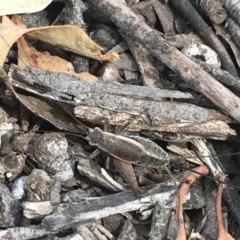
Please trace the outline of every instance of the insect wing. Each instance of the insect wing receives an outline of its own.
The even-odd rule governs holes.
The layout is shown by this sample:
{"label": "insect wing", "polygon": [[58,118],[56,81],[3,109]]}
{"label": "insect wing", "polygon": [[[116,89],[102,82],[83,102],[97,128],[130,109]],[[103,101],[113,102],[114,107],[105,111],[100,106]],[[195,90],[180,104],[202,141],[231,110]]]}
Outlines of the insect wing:
{"label": "insect wing", "polygon": [[144,146],[138,142],[130,138],[119,135],[111,134],[113,133],[103,132],[101,129],[97,128],[93,128],[95,129],[91,130],[88,137],[90,145],[96,146],[100,149],[106,152],[112,156],[117,158],[120,160],[125,161],[129,163],[137,164],[141,159],[142,155],[144,155],[146,150]]}
{"label": "insect wing", "polygon": [[145,147],[145,153],[142,157],[141,162],[137,165],[152,167],[156,167],[160,165],[161,163],[165,163],[169,161],[168,153],[164,150],[158,145],[152,141],[148,139],[138,136],[130,136],[130,138],[131,138],[138,142]]}

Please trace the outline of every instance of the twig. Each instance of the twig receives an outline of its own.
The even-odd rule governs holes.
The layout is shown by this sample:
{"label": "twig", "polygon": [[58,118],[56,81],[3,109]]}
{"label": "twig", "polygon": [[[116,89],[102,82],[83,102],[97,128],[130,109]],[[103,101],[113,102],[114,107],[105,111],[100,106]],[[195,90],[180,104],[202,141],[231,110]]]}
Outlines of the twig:
{"label": "twig", "polygon": [[240,78],[235,77],[230,74],[230,73],[219,68],[216,68],[215,66],[207,64],[203,62],[196,59],[193,59],[194,62],[198,63],[201,67],[215,78],[220,82],[225,85],[233,88],[240,92]]}
{"label": "twig", "polygon": [[221,109],[226,112],[238,121],[240,121],[240,99],[221,84],[219,83],[200,67],[185,56],[175,48],[169,45],[161,36],[158,32],[152,29],[139,19],[126,5],[122,4],[115,0],[89,0],[87,1],[95,5],[100,11],[104,11],[111,19],[116,26],[120,29],[122,33],[138,41],[154,56],[175,72],[179,74],[183,79],[191,85],[197,86],[199,92],[200,92],[216,104]]}
{"label": "twig", "polygon": [[233,17],[240,26],[240,16],[239,12],[240,8],[240,2],[237,0],[221,0],[221,1],[223,4],[229,15]]}
{"label": "twig", "polygon": [[[85,201],[66,204],[60,204],[54,213],[44,218],[41,225],[42,227],[51,231],[57,231],[70,228],[74,226],[83,224],[112,215],[119,213],[123,213],[137,210],[144,206],[149,206],[154,205],[157,201],[164,205],[169,207],[173,207],[174,205],[177,191],[175,186],[165,186],[160,189],[156,194],[139,199],[130,191],[124,191],[120,193],[114,194],[107,196],[89,199],[85,199]],[[145,192],[147,188],[141,188],[142,191]]]}
{"label": "twig", "polygon": [[178,217],[179,223],[178,233],[178,237],[177,240],[186,240],[186,233],[184,224],[183,209],[183,203],[185,196],[189,190],[191,186],[197,179],[203,175],[207,175],[209,171],[206,165],[202,165],[194,169],[194,172],[190,172],[184,183],[181,186],[179,190],[178,198],[177,209],[176,213]]}
{"label": "twig", "polygon": [[164,33],[167,35],[175,35],[174,24],[174,19],[173,14],[169,6],[169,5],[162,3],[159,1],[153,1],[153,7],[160,21],[163,28]]}
{"label": "twig", "polygon": [[232,19],[228,17],[226,21],[226,25],[227,29],[232,37],[237,46],[240,47],[240,42],[239,44],[240,37],[239,33],[240,29],[240,26]]}
{"label": "twig", "polygon": [[183,16],[194,28],[199,34],[206,43],[217,52],[221,61],[223,68],[228,71],[234,76],[238,76],[237,70],[236,69],[228,53],[221,42],[216,35],[202,18],[196,10],[192,5],[189,0],[180,0],[182,1],[174,0],[170,0],[170,2]]}
{"label": "twig", "polygon": [[224,176],[222,173],[220,176],[220,182],[218,188],[217,196],[216,201],[216,213],[217,217],[218,231],[218,236],[217,240],[234,240],[234,239],[227,231],[224,224],[222,213],[222,200],[223,188]]}
{"label": "twig", "polygon": [[221,23],[225,20],[227,16],[227,12],[225,10],[222,6],[221,2],[218,0],[201,0],[200,3],[201,8],[202,8],[207,15],[208,15],[212,22],[217,23],[215,24],[219,24]]}

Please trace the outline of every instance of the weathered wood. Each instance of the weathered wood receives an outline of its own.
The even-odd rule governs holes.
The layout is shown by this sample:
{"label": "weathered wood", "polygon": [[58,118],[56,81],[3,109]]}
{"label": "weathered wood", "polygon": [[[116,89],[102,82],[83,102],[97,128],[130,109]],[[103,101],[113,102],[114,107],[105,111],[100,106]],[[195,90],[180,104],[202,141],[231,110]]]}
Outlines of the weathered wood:
{"label": "weathered wood", "polygon": [[[38,69],[32,68],[30,73],[19,69],[13,66],[13,77],[17,80],[30,85],[30,86],[36,84],[45,88],[50,91],[51,90],[56,91],[61,94],[62,93],[64,98],[64,93],[74,96],[80,96],[83,94],[95,94],[99,93],[104,94],[108,94],[118,96],[132,97],[138,99],[144,99],[148,100],[159,101],[163,98],[180,99],[190,99],[194,97],[189,93],[184,93],[180,91],[176,91],[150,88],[152,87],[119,84],[117,83],[105,82],[100,80],[96,82],[91,82],[82,80],[72,75],[62,73],[58,73],[48,72]],[[42,89],[36,89],[36,85],[35,88],[37,91]],[[15,85],[15,82],[12,83]],[[68,98],[71,99],[71,96]]]}
{"label": "weathered wood", "polygon": [[240,16],[239,12],[240,8],[240,4],[239,0],[221,0],[221,1],[226,9],[229,15],[233,17],[240,26]]}
{"label": "weathered wood", "polygon": [[[75,105],[74,113],[76,117],[93,123],[123,126],[131,122],[135,123],[128,126],[128,130],[139,131],[143,129],[150,131],[176,132],[181,133],[187,132],[189,133],[217,139],[220,138],[224,139],[230,135],[236,134],[226,123],[230,119],[215,110],[202,108],[192,104],[169,101],[162,101],[162,97],[175,96],[175,91],[166,92],[162,90],[145,87],[128,86],[119,84],[109,83],[99,81],[94,83],[79,80],[76,77],[60,73],[56,74],[33,69],[33,75],[15,68],[13,73],[16,78],[31,85],[34,84],[35,89],[33,92],[49,98],[67,102]],[[41,93],[43,90],[38,90],[37,85],[46,89],[47,93]],[[13,85],[20,87],[20,82],[13,82]],[[24,84],[23,89],[29,89]],[[28,100],[27,105],[32,104]]]}
{"label": "weathered wood", "polygon": [[[201,139],[196,139],[192,140],[192,142],[195,146],[197,149],[198,154],[204,163],[206,163],[215,178],[221,178],[219,177],[225,174],[225,173],[224,169],[211,144],[209,142],[207,146],[205,141]],[[223,191],[223,196],[228,205],[234,219],[240,224],[240,220],[239,209],[240,198],[235,189],[233,189],[229,186],[226,186]],[[226,175],[225,179],[226,183],[230,180],[228,178]]]}
{"label": "weathered wood", "polygon": [[0,203],[1,207],[0,212],[1,219],[0,220],[0,224],[2,228],[7,227],[12,227],[18,225],[20,222],[21,206],[19,201],[14,199],[14,197],[6,186],[7,185],[1,184],[0,185]]}
{"label": "weathered wood", "polygon": [[153,7],[159,19],[163,29],[164,34],[169,35],[175,35],[174,22],[174,17],[169,5],[156,0],[154,1],[153,2]]}
{"label": "weathered wood", "polygon": [[195,59],[192,60],[197,63],[206,71],[210,74],[216,79],[223,84],[230,87],[235,89],[240,92],[240,78],[238,78],[233,76],[228,72],[216,67],[205,63]]}
{"label": "weathered wood", "polygon": [[175,72],[191,85],[195,85],[200,92],[212,101],[223,111],[227,113],[238,121],[240,121],[240,99],[212,77],[206,72],[176,49],[168,44],[166,40],[164,40],[158,32],[152,29],[143,22],[139,20],[135,14],[126,6],[115,0],[96,0],[98,1],[87,0],[99,8],[99,11],[103,11],[110,17],[113,22],[121,31],[123,33],[141,43],[148,49],[150,53]]}
{"label": "weathered wood", "polygon": [[233,62],[231,59],[229,54],[222,43],[218,38],[217,36],[209,26],[203,19],[198,12],[192,5],[190,0],[184,0],[180,1],[176,0],[170,0],[170,4],[174,6],[176,9],[189,23],[198,33],[207,45],[217,52],[218,55],[221,61],[223,68],[228,71],[234,76],[238,76],[238,74]]}
{"label": "weathered wood", "polygon": [[29,219],[40,219],[52,213],[53,209],[53,206],[52,206],[50,201],[46,201],[32,202],[27,201],[22,203],[23,211],[23,215]]}
{"label": "weathered wood", "polygon": [[237,46],[240,47],[240,42],[239,44],[240,38],[239,32],[240,30],[240,25],[238,24],[232,19],[228,17],[226,21],[226,25],[227,29],[232,37]]}
{"label": "weathered wood", "polygon": [[200,5],[201,7],[211,20],[214,23],[218,24],[223,23],[227,16],[227,14],[226,10],[222,7],[222,5],[221,1],[217,0],[201,0],[200,3]]}
{"label": "weathered wood", "polygon": [[[65,229],[94,220],[103,218],[114,214],[127,212],[132,211],[139,209],[144,206],[150,206],[158,202],[163,205],[170,207],[175,205],[175,201],[177,192],[177,187],[173,186],[166,187],[162,187],[159,192],[153,195],[139,199],[130,191],[125,191],[120,193],[114,194],[107,196],[90,199],[85,199],[85,201],[77,203],[64,204],[60,204],[54,214],[48,216],[43,219],[41,226],[49,231],[56,231]],[[146,188],[141,190],[146,191]]]}
{"label": "weathered wood", "polygon": [[48,231],[40,226],[32,225],[28,227],[21,227],[9,228],[5,230],[1,230],[0,233],[0,239],[4,239],[11,240],[17,239],[28,240],[38,238],[47,235],[53,234],[53,232]]}

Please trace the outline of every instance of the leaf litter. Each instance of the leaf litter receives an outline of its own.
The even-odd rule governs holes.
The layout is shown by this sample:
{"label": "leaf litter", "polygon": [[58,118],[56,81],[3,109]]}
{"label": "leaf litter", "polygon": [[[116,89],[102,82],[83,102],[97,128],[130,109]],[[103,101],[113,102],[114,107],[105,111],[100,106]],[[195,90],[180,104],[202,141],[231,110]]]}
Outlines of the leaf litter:
{"label": "leaf litter", "polygon": [[[79,31],[76,26],[62,26],[40,27],[36,31],[36,28],[31,28],[26,30],[24,26],[14,28],[8,20],[4,19],[6,17],[3,17],[3,22],[9,22],[5,25],[9,25],[11,29],[16,29],[17,32],[13,34],[15,36],[10,39],[9,45],[12,46],[14,42],[18,42],[19,53],[19,67],[27,69],[33,66],[42,69],[49,71],[63,72],[72,74],[73,75],[77,75],[72,69],[71,63],[60,58],[55,56],[51,56],[51,61],[49,61],[49,57],[48,53],[42,53],[33,48],[28,46],[22,35],[26,34],[32,37],[59,47],[65,50],[74,52],[75,53],[102,61],[115,61],[118,59],[118,55],[114,53],[104,55],[101,53],[103,49],[98,45],[88,38],[88,37],[83,30]],[[28,98],[23,97],[26,105]],[[51,69],[48,68],[48,62],[51,63]],[[95,76],[90,75],[90,80],[95,80],[97,79],[91,79]],[[73,32],[77,32],[75,37],[73,36]],[[72,36],[66,39],[66,35]],[[3,65],[5,58],[2,60],[2,65]],[[7,32],[6,28],[2,33]],[[80,46],[84,46],[84,51]],[[38,60],[34,62],[34,57]],[[63,32],[68,33],[67,35],[63,34]],[[25,63],[23,64],[20,63],[21,61]],[[51,27],[57,27],[54,29]],[[5,53],[5,57],[8,55]],[[55,38],[56,34],[58,36]],[[8,46],[8,51],[10,48]],[[83,33],[79,32],[83,31]],[[70,40],[74,39],[74,41]],[[207,157],[206,155],[203,157]],[[37,106],[36,109],[37,112]]]}

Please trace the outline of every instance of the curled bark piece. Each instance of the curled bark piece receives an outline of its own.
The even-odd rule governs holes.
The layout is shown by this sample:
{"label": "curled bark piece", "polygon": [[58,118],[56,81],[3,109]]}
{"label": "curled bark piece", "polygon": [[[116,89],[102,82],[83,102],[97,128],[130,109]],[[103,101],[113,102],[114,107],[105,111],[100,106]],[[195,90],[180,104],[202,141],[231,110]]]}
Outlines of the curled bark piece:
{"label": "curled bark piece", "polygon": [[143,22],[139,20],[135,14],[126,6],[115,0],[96,0],[98,1],[88,0],[91,2],[97,7],[108,15],[114,23],[121,31],[123,33],[142,43],[150,53],[183,78],[187,82],[195,86],[198,90],[200,92],[212,101],[225,112],[226,112],[238,121],[240,121],[240,99],[227,89],[225,88],[197,65],[194,63],[175,48],[170,46],[161,36],[158,32],[153,30]]}
{"label": "curled bark piece", "polygon": [[227,15],[226,11],[225,10],[222,6],[221,2],[217,0],[201,0],[200,2],[200,6],[209,17],[213,23],[220,24],[226,19]]}
{"label": "curled bark piece", "polygon": [[189,0],[178,1],[176,0],[170,0],[170,2],[186,19],[194,28],[199,34],[206,43],[217,52],[221,61],[223,68],[228,71],[234,76],[238,76],[237,70],[236,69],[228,53],[221,42],[215,34],[203,19],[192,5]]}

